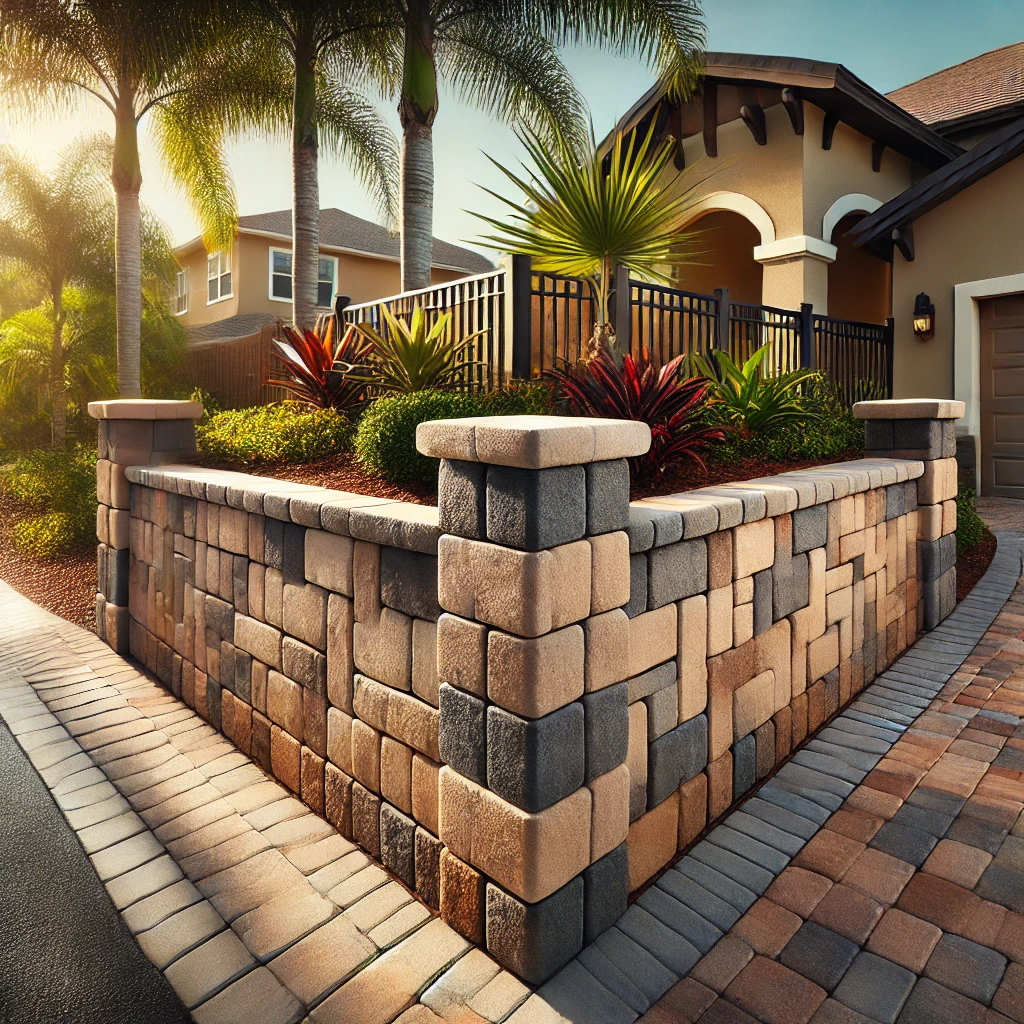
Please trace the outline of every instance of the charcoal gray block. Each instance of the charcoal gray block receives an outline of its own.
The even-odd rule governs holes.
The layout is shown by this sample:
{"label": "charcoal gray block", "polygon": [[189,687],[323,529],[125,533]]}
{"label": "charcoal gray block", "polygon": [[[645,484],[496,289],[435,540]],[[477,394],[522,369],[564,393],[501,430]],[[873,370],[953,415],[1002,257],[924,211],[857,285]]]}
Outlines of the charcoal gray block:
{"label": "charcoal gray block", "polygon": [[737,799],[754,785],[756,780],[756,744],[755,735],[751,733],[744,737],[732,746],[734,779],[733,784],[734,800]]}
{"label": "charcoal gray block", "polygon": [[628,875],[628,861],[626,843],[622,844],[590,865],[582,874],[584,886],[584,943],[589,944],[619,919],[626,910],[629,890]]}
{"label": "charcoal gray block", "polygon": [[586,531],[589,536],[626,529],[629,522],[629,501],[630,479],[627,459],[619,459],[588,463],[585,468],[586,494]]}
{"label": "charcoal gray block", "polygon": [[[221,710],[222,700],[221,695],[222,689],[220,685],[212,676],[208,676],[206,687],[207,709],[207,720],[215,729],[220,730],[221,726]],[[161,645],[161,654],[170,652],[165,645]],[[158,675],[163,679],[163,673],[158,671]]]}
{"label": "charcoal gray block", "polygon": [[754,636],[758,636],[770,629],[773,623],[773,571],[770,567],[754,574],[753,617],[754,621],[753,630]]}
{"label": "charcoal gray block", "polygon": [[385,605],[412,617],[436,622],[442,612],[438,602],[438,558],[433,555],[383,545],[380,549],[380,577],[381,599]]}
{"label": "charcoal gray block", "polygon": [[248,572],[249,560],[244,556],[234,555],[231,560],[232,572],[232,587],[233,603],[237,611],[244,615],[248,615]]}
{"label": "charcoal gray block", "polygon": [[580,539],[586,534],[586,499],[585,472],[583,466],[566,466],[535,470],[501,466],[489,466],[487,471],[486,494],[486,524],[488,541],[528,551],[542,550]]}
{"label": "charcoal gray block", "polygon": [[582,876],[577,876],[559,890],[537,903],[527,904],[489,881],[486,891],[486,944],[488,952],[502,965],[530,984],[542,984],[582,949],[584,930],[584,884]]}
{"label": "charcoal gray block", "polygon": [[481,463],[441,459],[438,474],[438,506],[439,526],[442,532],[473,539],[486,540],[486,465]]}
{"label": "charcoal gray block", "polygon": [[487,735],[486,706],[482,700],[442,682],[439,691],[439,722],[438,741],[441,760],[463,775],[482,785],[487,785],[487,768],[486,745]]}
{"label": "charcoal gray block", "polygon": [[921,579],[925,582],[936,580],[956,565],[956,534],[948,534],[934,541],[919,541],[919,548],[921,567]]}
{"label": "charcoal gray block", "polygon": [[283,570],[284,561],[284,529],[285,525],[282,521],[267,517],[264,528],[264,562],[267,567]]}
{"label": "charcoal gray block", "polygon": [[[653,511],[630,505],[626,530],[629,541],[629,549],[631,554],[647,551],[654,545],[655,529]],[[680,536],[682,531],[681,516],[677,516],[680,527]]]}
{"label": "charcoal gray block", "polygon": [[488,706],[486,752],[488,788],[502,798],[528,811],[539,811],[574,792],[584,782],[584,710],[581,702],[575,702],[535,720],[526,720],[495,705]]}
{"label": "charcoal gray block", "polygon": [[440,901],[440,858],[442,847],[441,841],[423,828],[417,826],[415,838],[414,868],[417,894],[435,911],[439,909]]}
{"label": "charcoal gray block", "polygon": [[[942,435],[942,449],[941,459],[957,457],[958,451],[958,439],[955,430],[954,421],[950,420],[941,421]],[[973,439],[970,448],[974,449]]]}
{"label": "charcoal gray block", "polygon": [[157,420],[152,423],[153,452],[178,452],[184,454],[192,454],[196,452],[196,440],[194,423],[190,420]]}
{"label": "charcoal gray block", "polygon": [[632,703],[673,684],[677,678],[677,661],[673,659],[628,680],[629,703]]}
{"label": "charcoal gray block", "polygon": [[233,692],[241,700],[248,704],[252,704],[251,693],[251,676],[252,656],[236,647],[234,653],[234,683]]}
{"label": "charcoal gray block", "polygon": [[822,547],[826,544],[828,520],[827,507],[824,503],[795,510],[792,514],[793,536],[792,548],[794,555],[806,552],[818,547]]}
{"label": "charcoal gray block", "polygon": [[655,885],[669,893],[672,897],[690,908],[724,932],[729,930],[741,916],[741,912],[719,895],[693,880],[681,871],[673,869],[665,872],[656,880]]}
{"label": "charcoal gray block", "polygon": [[167,492],[167,509],[168,525],[172,532],[179,534],[184,534],[184,521],[181,495],[171,492]]}
{"label": "charcoal gray block", "polygon": [[647,810],[653,809],[670,796],[683,783],[694,777],[706,767],[708,750],[707,718],[704,714],[687,721],[650,743],[648,749],[648,793]]}
{"label": "charcoal gray block", "polygon": [[676,601],[707,591],[707,543],[702,537],[653,549],[648,555],[647,609],[655,609]]}
{"label": "charcoal gray block", "polygon": [[931,419],[908,419],[893,421],[893,449],[903,451],[916,451],[919,458],[931,460],[943,458],[943,436],[942,421]]}
{"label": "charcoal gray block", "polygon": [[327,659],[323,653],[285,634],[282,641],[282,673],[305,687],[321,695],[326,695]]}
{"label": "charcoal gray block", "polygon": [[833,990],[842,978],[859,951],[857,944],[829,929],[807,920],[790,940],[779,957],[781,963],[800,974],[829,992]]}
{"label": "charcoal gray block", "polygon": [[825,709],[825,719],[827,720],[835,714],[839,707],[840,686],[839,669],[837,668],[824,675],[825,691],[825,697],[824,701]]}
{"label": "charcoal gray block", "polygon": [[834,992],[834,998],[851,1009],[883,1024],[893,1024],[917,979],[912,972],[872,953],[862,951],[857,956]]}
{"label": "charcoal gray block", "polygon": [[235,680],[235,647],[228,641],[222,640],[220,644],[219,681],[222,687],[234,692]]}
{"label": "charcoal gray block", "polygon": [[918,508],[917,493],[917,479],[905,481],[902,485],[904,489],[904,510],[906,514],[914,511]]}
{"label": "charcoal gray block", "polygon": [[283,557],[281,569],[284,583],[302,586],[305,582],[305,538],[306,528],[292,523],[284,523]]}
{"label": "charcoal gray block", "polygon": [[198,502],[196,498],[187,496],[182,496],[182,531],[187,538],[195,538],[196,521],[198,506]]}
{"label": "charcoal gray block", "polygon": [[625,760],[628,746],[628,683],[622,682],[583,696],[584,722],[585,782],[615,768]]}
{"label": "charcoal gray block", "polygon": [[386,802],[382,802],[380,809],[380,858],[383,865],[391,871],[410,889],[415,889],[415,845],[416,823],[411,819]]}
{"label": "charcoal gray block", "polygon": [[864,446],[866,451],[891,451],[894,447],[893,420],[864,420],[865,437]]}
{"label": "charcoal gray block", "polygon": [[232,605],[211,595],[207,594],[205,600],[206,604],[205,613],[207,630],[212,632],[221,639],[233,641],[234,633],[234,609]]}
{"label": "charcoal gray block", "polygon": [[886,521],[897,518],[905,513],[905,488],[903,483],[898,483],[885,487],[886,498],[885,502],[886,512]]}
{"label": "charcoal gray block", "polygon": [[703,955],[707,953],[722,936],[723,932],[683,903],[677,900],[660,887],[654,886],[645,891],[636,901],[637,905],[675,932],[681,935]]}
{"label": "charcoal gray block", "polygon": [[639,553],[630,555],[630,600],[624,608],[627,617],[633,618],[647,610],[648,588],[648,553]]}
{"label": "charcoal gray block", "polygon": [[853,566],[853,583],[861,582],[864,578],[864,564],[865,556],[861,554],[852,559],[851,563]]}

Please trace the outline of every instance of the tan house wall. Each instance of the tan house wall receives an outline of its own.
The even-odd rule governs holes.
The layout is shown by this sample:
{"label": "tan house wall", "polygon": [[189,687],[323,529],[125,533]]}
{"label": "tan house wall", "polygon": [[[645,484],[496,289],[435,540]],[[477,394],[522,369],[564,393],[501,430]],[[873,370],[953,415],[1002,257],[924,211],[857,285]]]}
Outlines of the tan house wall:
{"label": "tan house wall", "polygon": [[[893,309],[895,320],[894,397],[954,397],[954,287],[961,283],[1024,273],[1024,156],[997,170],[914,222],[915,261],[907,263],[897,252],[893,261]],[[935,337],[923,342],[913,334],[912,318],[915,296],[921,291],[928,293],[935,308]],[[957,338],[957,344],[970,345],[970,337]]]}

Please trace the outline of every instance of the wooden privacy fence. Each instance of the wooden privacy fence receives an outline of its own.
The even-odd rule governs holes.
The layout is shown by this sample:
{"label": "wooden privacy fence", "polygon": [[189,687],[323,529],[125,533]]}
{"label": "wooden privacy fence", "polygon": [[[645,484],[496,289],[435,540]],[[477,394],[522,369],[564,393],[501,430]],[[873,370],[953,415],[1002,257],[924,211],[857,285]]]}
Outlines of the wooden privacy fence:
{"label": "wooden privacy fence", "polygon": [[193,343],[187,348],[189,382],[212,395],[224,409],[233,409],[268,404],[285,399],[288,395],[285,389],[267,382],[278,370],[272,351],[271,341],[282,325],[278,322],[268,324],[254,334],[238,338],[220,339]]}

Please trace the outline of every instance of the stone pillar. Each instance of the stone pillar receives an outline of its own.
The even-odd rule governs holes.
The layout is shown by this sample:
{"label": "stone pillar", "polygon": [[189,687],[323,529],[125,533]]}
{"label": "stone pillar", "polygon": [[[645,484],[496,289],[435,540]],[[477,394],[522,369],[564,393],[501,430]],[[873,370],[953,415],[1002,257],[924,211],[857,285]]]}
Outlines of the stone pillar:
{"label": "stone pillar", "polygon": [[964,402],[949,400],[908,399],[861,402],[854,406],[854,415],[865,421],[865,456],[918,460],[924,463],[924,473],[917,481],[918,541],[919,578],[921,589],[919,604],[919,629],[930,630],[950,614],[956,603],[956,498],[958,487],[957,443],[953,422],[964,416]]}
{"label": "stone pillar", "polygon": [[98,421],[97,496],[97,525],[98,549],[97,560],[96,631],[118,654],[129,654],[129,580],[131,553],[131,486],[125,475],[126,467],[133,465],[169,464],[194,458],[196,454],[195,423],[202,415],[202,406],[199,402],[160,400],[115,400],[89,403],[88,414]]}
{"label": "stone pillar", "polygon": [[438,650],[440,727],[439,836],[446,848],[441,861],[441,915],[465,933],[484,940],[490,955],[530,983],[542,983],[625,911],[629,886],[625,842],[629,826],[628,717],[628,621],[623,608],[629,601],[628,459],[648,450],[650,430],[637,422],[546,417],[488,417],[421,424],[416,441],[422,453],[442,459],[439,475],[439,595]]}

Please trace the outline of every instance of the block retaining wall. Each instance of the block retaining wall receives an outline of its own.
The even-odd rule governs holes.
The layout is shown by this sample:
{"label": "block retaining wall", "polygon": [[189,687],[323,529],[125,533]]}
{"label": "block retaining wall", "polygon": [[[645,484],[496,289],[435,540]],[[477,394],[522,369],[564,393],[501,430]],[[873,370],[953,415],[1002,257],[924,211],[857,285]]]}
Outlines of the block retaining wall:
{"label": "block retaining wall", "polygon": [[[541,982],[625,911],[628,892],[643,884],[870,681],[955,604],[955,460],[949,456],[952,421],[919,420],[929,444],[890,450],[925,458],[875,458],[628,504],[628,470],[622,457],[533,470],[462,459],[442,460],[439,509],[182,465],[126,467],[115,444],[101,438],[97,624],[110,644],[143,662],[176,694],[347,836],[366,848],[448,921],[530,982]],[[886,444],[885,425],[868,429],[873,444]],[[187,439],[165,457],[189,452]]]}

